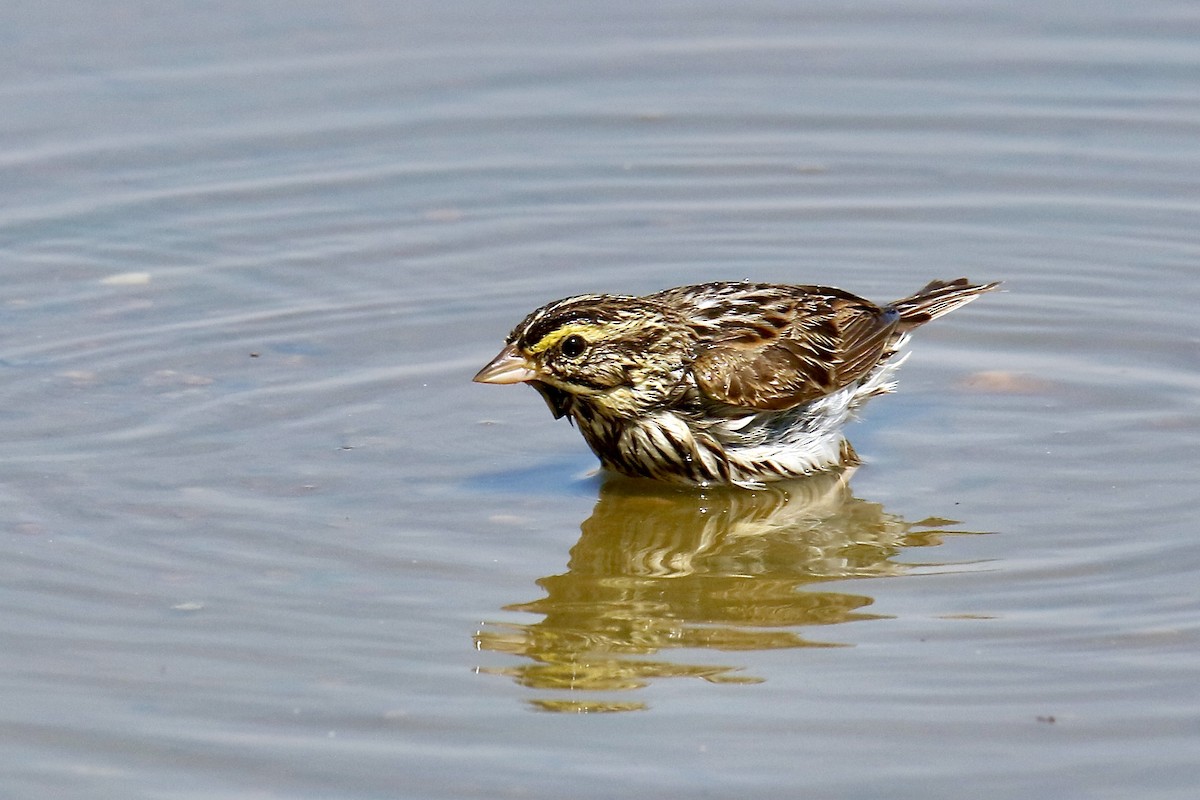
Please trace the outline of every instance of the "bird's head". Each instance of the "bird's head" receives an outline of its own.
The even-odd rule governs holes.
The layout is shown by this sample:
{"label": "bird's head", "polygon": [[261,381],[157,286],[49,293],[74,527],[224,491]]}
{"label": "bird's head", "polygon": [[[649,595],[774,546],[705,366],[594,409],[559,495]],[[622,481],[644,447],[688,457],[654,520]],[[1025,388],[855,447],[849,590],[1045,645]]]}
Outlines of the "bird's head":
{"label": "bird's head", "polygon": [[679,384],[691,351],[688,329],[667,306],[640,298],[608,295],[584,295],[553,302],[531,313],[508,335],[505,348],[473,378],[476,382],[501,384],[527,382],[539,391],[557,419],[580,405],[610,417],[635,417],[664,404]]}

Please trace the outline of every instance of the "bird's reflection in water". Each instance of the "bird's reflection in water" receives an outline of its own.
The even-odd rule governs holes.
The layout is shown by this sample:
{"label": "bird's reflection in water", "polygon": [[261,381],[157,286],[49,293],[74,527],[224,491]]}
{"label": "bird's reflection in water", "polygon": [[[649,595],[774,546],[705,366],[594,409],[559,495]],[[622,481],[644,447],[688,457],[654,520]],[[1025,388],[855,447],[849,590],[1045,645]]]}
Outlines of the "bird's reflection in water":
{"label": "bird's reflection in water", "polygon": [[815,589],[820,582],[902,574],[913,567],[893,560],[902,548],[937,545],[949,520],[903,521],[877,504],[852,497],[846,473],[831,473],[756,491],[737,489],[685,490],[621,478],[604,483],[592,516],[582,524],[582,536],[571,551],[567,572],[537,580],[546,597],[505,608],[543,616],[533,624],[491,623],[475,635],[478,648],[524,657],[518,666],[482,670],[507,675],[530,688],[571,690],[559,698],[532,701],[537,708],[561,712],[639,710],[641,702],[592,698],[580,692],[634,689],[660,677],[698,677],[711,682],[759,682],[736,668],[650,658],[665,649],[744,650],[840,646],[835,643],[809,639],[796,629],[880,617],[863,611],[873,600],[865,595]]}

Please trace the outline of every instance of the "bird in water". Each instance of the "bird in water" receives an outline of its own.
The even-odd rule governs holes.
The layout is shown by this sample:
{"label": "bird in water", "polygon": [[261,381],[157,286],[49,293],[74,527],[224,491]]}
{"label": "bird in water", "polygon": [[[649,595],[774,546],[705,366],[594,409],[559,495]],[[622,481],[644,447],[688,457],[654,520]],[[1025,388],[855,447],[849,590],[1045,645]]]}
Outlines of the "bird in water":
{"label": "bird in water", "polygon": [[894,373],[905,357],[897,357],[913,330],[997,287],[998,283],[973,284],[961,279],[932,282],[910,296],[882,305],[832,287],[744,282],[716,282],[678,287],[641,297],[599,294],[579,295],[552,302],[530,313],[509,335],[502,351],[473,378],[477,382],[499,384],[528,383],[541,394],[555,417],[573,420],[605,468],[622,474],[687,485],[732,484],[749,488],[860,463],[841,428],[868,399],[894,389]]}

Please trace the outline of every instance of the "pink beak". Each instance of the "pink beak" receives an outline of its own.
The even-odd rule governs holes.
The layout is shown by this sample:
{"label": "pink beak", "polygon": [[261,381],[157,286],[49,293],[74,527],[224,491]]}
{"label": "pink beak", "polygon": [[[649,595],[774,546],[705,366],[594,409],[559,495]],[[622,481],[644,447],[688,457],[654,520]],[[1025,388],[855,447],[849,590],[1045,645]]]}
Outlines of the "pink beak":
{"label": "pink beak", "polygon": [[519,353],[515,344],[509,344],[495,358],[473,377],[474,382],[497,384],[512,384],[529,381],[536,379],[537,374],[530,366],[526,358]]}

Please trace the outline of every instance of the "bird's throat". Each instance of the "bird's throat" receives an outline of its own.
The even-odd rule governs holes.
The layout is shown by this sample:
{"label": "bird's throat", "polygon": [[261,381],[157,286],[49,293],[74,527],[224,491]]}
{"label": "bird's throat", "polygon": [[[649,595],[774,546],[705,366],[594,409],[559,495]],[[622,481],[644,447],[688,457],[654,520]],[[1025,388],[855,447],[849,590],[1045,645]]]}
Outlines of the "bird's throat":
{"label": "bird's throat", "polygon": [[568,414],[574,401],[573,397],[566,391],[540,381],[530,381],[529,385],[536,389],[542,397],[551,411],[555,419],[559,419]]}

